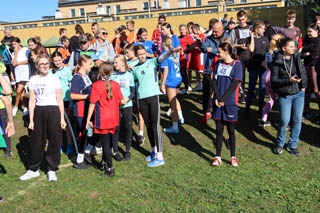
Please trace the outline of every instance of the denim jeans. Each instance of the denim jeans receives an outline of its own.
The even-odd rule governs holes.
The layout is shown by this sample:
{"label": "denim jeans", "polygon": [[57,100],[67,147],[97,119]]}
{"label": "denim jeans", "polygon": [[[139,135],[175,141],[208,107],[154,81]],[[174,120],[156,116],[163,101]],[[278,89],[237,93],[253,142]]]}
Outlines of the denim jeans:
{"label": "denim jeans", "polygon": [[259,107],[263,107],[264,103],[265,89],[265,79],[267,71],[265,70],[249,70],[249,86],[246,101],[246,107],[249,108],[252,102],[253,94],[254,96],[254,91],[256,87],[256,83],[259,76]]}
{"label": "denim jeans", "polygon": [[299,141],[299,137],[301,129],[301,125],[302,117],[304,106],[304,102],[305,92],[301,91],[294,95],[280,96],[278,99],[279,108],[280,114],[280,121],[278,129],[277,140],[277,144],[282,147],[285,145],[287,129],[287,127],[289,123],[291,117],[291,131],[290,138],[288,144],[289,148],[297,148],[297,145]]}

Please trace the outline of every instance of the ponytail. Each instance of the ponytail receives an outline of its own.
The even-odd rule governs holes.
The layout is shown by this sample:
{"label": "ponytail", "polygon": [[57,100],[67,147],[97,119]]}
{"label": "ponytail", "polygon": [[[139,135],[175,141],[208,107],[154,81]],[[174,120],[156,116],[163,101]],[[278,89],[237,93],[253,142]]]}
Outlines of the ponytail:
{"label": "ponytail", "polygon": [[[165,37],[162,41],[163,46],[167,46],[170,51],[173,47],[172,46],[172,39],[170,37],[166,36]],[[175,63],[177,66],[178,62],[177,55],[174,53],[172,53],[173,56],[175,60]]]}
{"label": "ponytail", "polygon": [[108,76],[106,77],[105,78],[105,87],[107,91],[107,99],[109,100],[113,97],[113,93],[112,91],[110,77]]}
{"label": "ponytail", "polygon": [[232,52],[231,57],[232,59],[239,60],[239,58],[237,54],[233,53]]}
{"label": "ponytail", "polygon": [[73,68],[72,75],[73,75],[79,72],[80,68],[80,66],[78,63],[74,69]]}
{"label": "ponytail", "polygon": [[99,74],[104,80],[105,78],[105,86],[107,93],[107,99],[109,100],[113,97],[113,93],[111,85],[110,76],[113,71],[113,65],[111,63],[103,62],[100,66],[99,70]]}

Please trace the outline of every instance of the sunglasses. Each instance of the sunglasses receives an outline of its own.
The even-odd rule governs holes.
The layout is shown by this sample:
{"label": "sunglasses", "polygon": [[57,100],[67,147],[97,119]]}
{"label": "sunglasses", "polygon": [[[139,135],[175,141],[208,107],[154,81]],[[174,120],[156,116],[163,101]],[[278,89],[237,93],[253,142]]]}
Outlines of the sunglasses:
{"label": "sunglasses", "polygon": [[102,32],[102,35],[107,35],[109,33],[105,32]]}

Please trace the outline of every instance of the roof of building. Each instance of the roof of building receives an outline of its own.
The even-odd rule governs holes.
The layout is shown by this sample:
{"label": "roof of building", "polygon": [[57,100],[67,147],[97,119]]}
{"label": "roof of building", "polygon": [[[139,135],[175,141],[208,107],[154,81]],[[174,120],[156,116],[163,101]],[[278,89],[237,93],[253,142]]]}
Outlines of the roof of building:
{"label": "roof of building", "polygon": [[87,5],[91,4],[108,3],[118,2],[127,1],[136,1],[134,0],[58,0],[58,7],[74,6],[79,5]]}

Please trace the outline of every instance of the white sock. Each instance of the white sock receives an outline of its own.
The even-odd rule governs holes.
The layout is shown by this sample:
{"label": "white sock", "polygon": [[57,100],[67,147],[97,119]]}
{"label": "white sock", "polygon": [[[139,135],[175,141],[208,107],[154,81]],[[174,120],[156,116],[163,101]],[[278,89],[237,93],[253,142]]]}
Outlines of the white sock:
{"label": "white sock", "polygon": [[216,157],[221,163],[221,157],[220,156],[216,156]]}
{"label": "white sock", "polygon": [[182,111],[178,111],[178,115],[179,119],[183,119],[183,116]]}
{"label": "white sock", "polygon": [[143,136],[143,130],[139,130],[139,135]]}
{"label": "white sock", "polygon": [[80,154],[80,152],[77,156],[77,162],[78,164],[83,162],[84,160],[84,154]]}
{"label": "white sock", "polygon": [[234,156],[230,157],[233,159],[236,159],[236,157]]}
{"label": "white sock", "polygon": [[18,109],[18,107],[16,106],[14,106],[13,109]]}
{"label": "white sock", "polygon": [[159,160],[163,160],[164,159],[162,153],[163,152],[158,152],[157,155],[157,159]]}
{"label": "white sock", "polygon": [[91,152],[93,149],[95,147],[90,144],[88,144],[85,149],[85,153],[91,153]]}
{"label": "white sock", "polygon": [[155,146],[156,147],[152,147],[152,152],[157,153],[157,147]]}
{"label": "white sock", "polygon": [[178,122],[173,122],[173,127],[174,129],[178,129]]}

